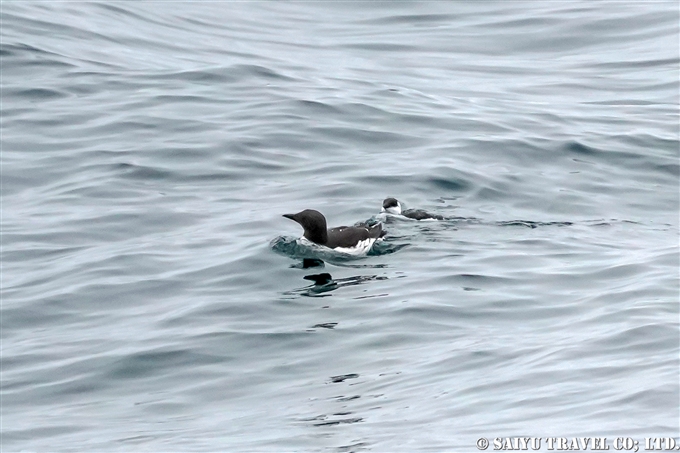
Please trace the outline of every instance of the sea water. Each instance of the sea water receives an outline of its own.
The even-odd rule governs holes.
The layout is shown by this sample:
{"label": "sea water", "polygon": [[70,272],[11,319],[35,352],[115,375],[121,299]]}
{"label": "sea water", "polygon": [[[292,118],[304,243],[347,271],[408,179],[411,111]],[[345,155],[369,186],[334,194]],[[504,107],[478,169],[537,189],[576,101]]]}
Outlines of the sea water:
{"label": "sea water", "polygon": [[[612,450],[617,438],[678,437],[680,415],[678,246],[679,152],[679,15],[677,2],[571,1],[540,2],[1,2],[2,167],[1,442],[2,451],[376,451],[476,452],[478,439],[532,437],[545,438],[604,437]],[[316,208],[335,226],[374,220],[387,196],[447,218],[429,223],[387,218],[385,238],[365,257],[302,256],[294,248],[302,228],[281,215]]]}

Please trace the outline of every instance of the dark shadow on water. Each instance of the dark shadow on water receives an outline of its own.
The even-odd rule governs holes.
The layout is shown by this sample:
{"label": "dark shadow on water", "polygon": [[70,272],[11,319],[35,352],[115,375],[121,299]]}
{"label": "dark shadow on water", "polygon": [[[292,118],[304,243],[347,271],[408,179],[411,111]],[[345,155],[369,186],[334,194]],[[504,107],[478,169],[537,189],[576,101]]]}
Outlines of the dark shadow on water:
{"label": "dark shadow on water", "polygon": [[353,453],[359,451],[363,451],[370,450],[368,443],[364,442],[358,442],[353,444],[337,447],[336,451],[343,453]]}
{"label": "dark shadow on water", "polygon": [[339,324],[335,322],[328,322],[326,323],[319,323],[312,326],[312,329],[320,328],[332,330],[333,329]]}
{"label": "dark shadow on water", "polygon": [[[363,421],[363,417],[351,417],[347,418],[343,418],[331,420],[328,420],[313,424],[316,426],[328,426],[344,424],[358,423]],[[352,413],[348,413],[345,415],[349,415]],[[332,415],[338,415],[337,413]]]}
{"label": "dark shadow on water", "polygon": [[359,377],[359,374],[353,373],[348,374],[335,376],[331,376],[330,379],[331,379],[330,383],[339,383],[349,379],[355,379]]}
{"label": "dark shadow on water", "polygon": [[328,284],[333,282],[332,276],[328,273],[324,273],[320,274],[313,274],[302,277],[306,280],[310,280],[314,282],[314,285],[328,285]]}
{"label": "dark shadow on water", "polygon": [[[352,412],[341,412],[333,414],[327,415],[325,414],[316,416],[311,418],[301,419],[302,422],[312,422],[312,426],[332,426],[344,424],[358,423],[363,421],[363,417],[351,417]],[[331,418],[333,417],[341,417],[339,418]]]}
{"label": "dark shadow on water", "polygon": [[322,273],[318,274],[312,274],[304,276],[303,279],[315,282],[311,285],[282,293],[285,295],[295,295],[311,297],[322,297],[331,296],[329,293],[343,287],[359,285],[367,282],[381,280],[387,280],[389,277],[373,275],[365,275],[342,278],[336,280],[328,273]]}

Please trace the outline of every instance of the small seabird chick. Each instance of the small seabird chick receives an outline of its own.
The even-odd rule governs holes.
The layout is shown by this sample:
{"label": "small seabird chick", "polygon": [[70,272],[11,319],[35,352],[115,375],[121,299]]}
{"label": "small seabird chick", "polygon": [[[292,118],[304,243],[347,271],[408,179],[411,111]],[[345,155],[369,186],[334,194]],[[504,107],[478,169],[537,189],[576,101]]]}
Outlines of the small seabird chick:
{"label": "small seabird chick", "polygon": [[381,212],[383,212],[394,215],[399,215],[416,220],[444,220],[444,217],[440,215],[432,214],[420,209],[409,209],[402,211],[401,203],[395,198],[389,198],[384,199]]}
{"label": "small seabird chick", "polygon": [[295,221],[303,227],[304,231],[303,237],[313,243],[327,247],[339,252],[354,255],[361,255],[367,253],[370,249],[375,241],[384,235],[381,223],[371,226],[364,225],[352,226],[342,226],[328,229],[325,217],[319,212],[315,210],[308,209],[294,214],[284,214],[283,216]]}
{"label": "small seabird chick", "polygon": [[402,210],[400,202],[395,198],[391,198],[386,198],[383,202],[382,208],[381,212],[386,212],[390,214],[397,215],[402,215]]}

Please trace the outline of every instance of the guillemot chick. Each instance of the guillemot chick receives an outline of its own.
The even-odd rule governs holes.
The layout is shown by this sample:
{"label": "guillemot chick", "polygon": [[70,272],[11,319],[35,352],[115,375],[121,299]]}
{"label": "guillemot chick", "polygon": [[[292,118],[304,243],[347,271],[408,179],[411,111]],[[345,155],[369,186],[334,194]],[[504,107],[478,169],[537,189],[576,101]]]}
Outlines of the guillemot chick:
{"label": "guillemot chick", "polygon": [[303,237],[313,243],[327,247],[339,252],[354,255],[361,255],[368,252],[376,240],[383,236],[382,224],[379,223],[372,226],[363,225],[353,226],[342,226],[328,229],[326,219],[321,213],[315,210],[307,209],[295,214],[284,214],[283,216],[295,221],[303,227],[304,231]]}
{"label": "guillemot chick", "polygon": [[381,212],[383,212],[394,215],[398,215],[417,220],[444,220],[444,216],[429,213],[421,209],[411,209],[403,210],[400,202],[395,198],[392,197],[384,199]]}

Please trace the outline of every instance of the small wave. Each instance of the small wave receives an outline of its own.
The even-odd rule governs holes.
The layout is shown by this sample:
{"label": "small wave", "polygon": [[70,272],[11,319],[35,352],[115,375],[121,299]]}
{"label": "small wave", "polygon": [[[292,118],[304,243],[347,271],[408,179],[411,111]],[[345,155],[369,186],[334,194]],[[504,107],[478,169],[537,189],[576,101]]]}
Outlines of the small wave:
{"label": "small wave", "polygon": [[173,172],[149,166],[138,165],[129,163],[123,163],[115,164],[114,167],[122,171],[126,178],[141,180],[156,180],[172,178],[177,176]]}
{"label": "small wave", "polygon": [[4,96],[11,96],[19,98],[25,101],[32,102],[48,101],[51,100],[60,99],[70,96],[66,93],[59,90],[47,88],[39,88],[35,88],[23,89],[19,90],[9,89],[5,89]]}
{"label": "small wave", "polygon": [[566,221],[562,222],[558,221],[550,222],[541,222],[522,220],[513,220],[509,221],[501,221],[496,224],[499,226],[521,226],[530,228],[534,229],[541,226],[556,226],[560,227],[573,225],[573,223]]}
{"label": "small wave", "polygon": [[259,79],[283,81],[294,81],[295,79],[275,70],[261,65],[243,64],[235,65],[168,72],[155,77],[160,80],[181,80],[186,82],[201,83],[231,83],[241,81],[251,81],[254,79]]}

